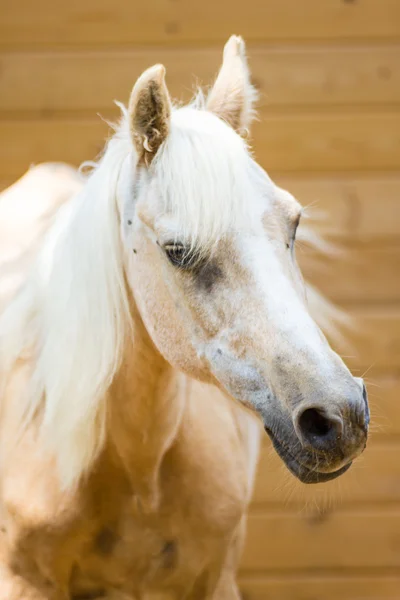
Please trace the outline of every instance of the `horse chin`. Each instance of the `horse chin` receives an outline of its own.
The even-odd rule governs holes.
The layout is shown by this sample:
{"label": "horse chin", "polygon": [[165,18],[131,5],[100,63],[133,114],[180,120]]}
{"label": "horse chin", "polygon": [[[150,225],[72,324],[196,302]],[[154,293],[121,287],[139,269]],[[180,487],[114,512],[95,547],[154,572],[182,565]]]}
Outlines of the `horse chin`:
{"label": "horse chin", "polygon": [[278,455],[283,461],[290,472],[303,483],[308,484],[314,484],[328,482],[342,475],[349,469],[352,464],[352,461],[335,471],[331,472],[321,472],[311,468],[299,461],[290,451],[285,443],[281,442],[275,434],[266,426],[265,430],[269,436]]}

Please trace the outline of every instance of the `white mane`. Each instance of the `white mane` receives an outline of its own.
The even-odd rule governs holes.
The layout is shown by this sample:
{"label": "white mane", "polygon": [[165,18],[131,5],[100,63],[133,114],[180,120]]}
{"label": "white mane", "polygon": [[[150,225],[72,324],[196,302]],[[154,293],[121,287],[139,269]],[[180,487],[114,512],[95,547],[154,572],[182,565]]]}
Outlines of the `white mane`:
{"label": "white mane", "polygon": [[106,420],[105,396],[121,359],[126,332],[129,327],[129,309],[124,277],[118,218],[115,197],[120,168],[132,149],[125,136],[120,131],[108,144],[106,152],[89,178],[83,190],[61,209],[40,253],[37,263],[27,283],[0,318],[0,357],[3,375],[25,351],[34,352],[37,357],[28,396],[21,399],[24,424],[28,423],[37,412],[41,412],[43,437],[58,457],[61,479],[66,486],[72,484],[91,463],[103,444]]}
{"label": "white mane", "polygon": [[228,125],[206,110],[200,110],[189,106],[178,110],[173,113],[170,133],[154,162],[154,168],[164,202],[164,213],[173,212],[175,219],[179,224],[179,237],[198,247],[199,251],[206,251],[229,230],[236,229],[249,215],[247,196],[250,184],[249,175],[251,159],[245,142]]}
{"label": "white mane", "polygon": [[[93,462],[103,445],[106,431],[106,406],[107,392],[121,361],[127,334],[130,330],[129,304],[124,274],[117,192],[122,167],[130,164],[133,173],[135,158],[126,115],[81,192],[59,211],[59,215],[46,240],[29,280],[0,318],[0,362],[3,381],[17,359],[28,351],[35,354],[34,369],[28,395],[21,399],[21,423],[28,424],[38,413],[41,420],[43,437],[57,458],[61,480],[66,487],[75,483]],[[224,123],[205,111],[189,107],[173,111],[170,135],[154,162],[164,197],[167,212],[173,205],[182,229],[181,234],[189,237],[203,247],[212,245],[222,233],[246,217],[246,192],[250,159],[245,143]]]}

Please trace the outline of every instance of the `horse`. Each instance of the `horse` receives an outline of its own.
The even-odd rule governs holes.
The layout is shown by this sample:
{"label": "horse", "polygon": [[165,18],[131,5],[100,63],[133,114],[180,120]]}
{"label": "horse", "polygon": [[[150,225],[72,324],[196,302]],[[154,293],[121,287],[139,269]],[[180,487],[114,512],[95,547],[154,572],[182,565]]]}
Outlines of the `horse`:
{"label": "horse", "polygon": [[290,193],[275,185],[252,155],[245,138],[254,114],[255,91],[252,85],[243,40],[233,35],[224,47],[222,66],[210,91],[184,106],[172,105],[162,64],[149,68],[139,77],[102,156],[84,179],[68,167],[47,164],[33,169],[1,198],[2,236],[0,344],[1,391],[0,414],[0,600],[164,599],[195,600],[239,600],[236,578],[263,425],[280,457],[294,476],[308,484],[330,481],[344,473],[366,446],[369,418],[367,396],[362,378],[355,378],[331,347],[310,311],[306,287],[296,262],[294,244],[303,209]]}

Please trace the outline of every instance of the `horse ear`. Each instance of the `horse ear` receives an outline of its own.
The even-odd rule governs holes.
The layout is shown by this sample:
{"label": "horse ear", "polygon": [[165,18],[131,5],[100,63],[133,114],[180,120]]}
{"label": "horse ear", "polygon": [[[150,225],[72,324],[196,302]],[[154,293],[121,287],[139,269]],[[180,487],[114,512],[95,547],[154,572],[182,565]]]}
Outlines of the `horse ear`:
{"label": "horse ear", "polygon": [[171,99],[165,83],[165,67],[161,65],[156,65],[144,71],[135,84],[130,97],[128,113],[129,113],[130,129],[133,141],[138,154],[139,160],[149,166],[159,148],[166,138],[169,132],[171,111]]}
{"label": "horse ear", "polygon": [[224,48],[223,57],[223,62],[216,80],[207,98],[206,108],[228,123],[240,134],[246,133],[254,116],[254,103],[257,98],[257,92],[250,82],[250,76],[245,51],[245,44],[242,38],[238,36],[231,36]]}

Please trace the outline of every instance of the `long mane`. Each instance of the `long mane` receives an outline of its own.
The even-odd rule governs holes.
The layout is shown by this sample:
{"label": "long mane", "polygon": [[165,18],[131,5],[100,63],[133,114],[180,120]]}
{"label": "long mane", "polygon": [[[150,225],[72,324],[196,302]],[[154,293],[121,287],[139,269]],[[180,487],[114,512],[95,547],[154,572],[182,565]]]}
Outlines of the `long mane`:
{"label": "long mane", "polygon": [[27,425],[39,411],[43,437],[57,456],[61,480],[66,487],[74,483],[93,461],[103,444],[106,425],[106,393],[120,363],[130,319],[127,293],[124,276],[116,198],[117,183],[121,166],[131,149],[127,135],[122,128],[109,142],[105,152],[81,191],[61,209],[44,243],[33,271],[25,285],[0,317],[0,363],[3,386],[15,361],[26,354],[34,356],[34,368],[28,394],[21,398],[21,425]]}
{"label": "long mane", "polygon": [[[33,369],[28,393],[19,399],[21,428],[39,415],[43,439],[57,458],[61,482],[66,487],[73,485],[92,464],[102,447],[106,436],[107,392],[122,360],[127,334],[132,332],[128,293],[125,281],[117,189],[120,173],[125,161],[134,159],[127,118],[126,113],[82,190],[61,209],[41,249],[36,265],[24,286],[0,317],[0,373],[3,387],[16,361],[27,355],[32,357]],[[245,143],[224,124],[201,109],[190,107],[175,111],[175,123],[164,151],[156,160],[165,196],[166,210],[173,195],[179,204],[181,222],[205,242],[204,235],[211,245],[232,220],[244,218],[245,206],[235,201],[238,189],[246,186],[246,168],[250,159]],[[331,328],[336,319],[335,309],[314,291],[309,290],[313,316],[325,330]],[[231,167],[239,153],[243,155],[244,169],[233,172]],[[208,135],[214,126],[221,128],[217,140],[210,148]],[[228,147],[232,161],[225,159]],[[306,238],[312,242],[312,236],[305,231]]]}

